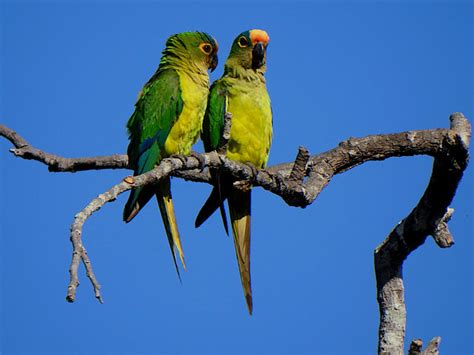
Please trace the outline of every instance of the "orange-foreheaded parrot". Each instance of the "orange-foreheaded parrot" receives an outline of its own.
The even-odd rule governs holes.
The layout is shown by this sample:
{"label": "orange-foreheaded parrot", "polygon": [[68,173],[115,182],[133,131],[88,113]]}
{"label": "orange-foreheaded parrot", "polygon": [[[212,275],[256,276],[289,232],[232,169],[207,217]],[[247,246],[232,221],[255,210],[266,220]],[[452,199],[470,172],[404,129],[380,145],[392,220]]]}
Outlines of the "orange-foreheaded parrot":
{"label": "orange-foreheaded parrot", "polygon": [[[226,62],[223,76],[212,84],[203,125],[202,137],[206,151],[212,151],[219,148],[224,124],[224,117],[226,113],[232,114],[230,136],[226,153],[227,157],[238,162],[249,163],[257,168],[264,168],[267,162],[272,138],[272,113],[270,100],[266,87],[264,75],[266,68],[266,51],[269,41],[269,36],[265,31],[254,29],[239,34],[232,44],[231,50]],[[208,199],[200,211],[196,219],[196,227],[200,226],[215,210],[222,206],[223,201],[227,198],[230,215],[236,253],[244,292],[250,315],[253,309],[250,272],[250,235],[251,191],[249,187],[246,192],[234,186],[231,179],[224,176],[219,176],[217,171],[210,171],[214,178],[215,186]],[[225,213],[222,213],[225,228],[227,229]]]}

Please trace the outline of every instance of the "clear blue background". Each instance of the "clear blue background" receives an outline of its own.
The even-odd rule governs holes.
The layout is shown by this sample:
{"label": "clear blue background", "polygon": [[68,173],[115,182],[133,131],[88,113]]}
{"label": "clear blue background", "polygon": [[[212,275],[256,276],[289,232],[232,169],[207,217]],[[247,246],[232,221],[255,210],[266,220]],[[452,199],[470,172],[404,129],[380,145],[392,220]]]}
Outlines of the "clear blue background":
{"label": "clear blue background", "polygon": [[[372,253],[399,220],[406,216],[420,199],[431,173],[432,158],[414,157],[369,163],[336,177],[313,205],[303,210],[286,206],[281,199],[257,188],[253,193],[252,266],[255,315],[248,316],[241,288],[231,237],[225,237],[217,215],[197,231],[192,224],[211,187],[173,179],[174,198],[188,266],[181,285],[177,279],[156,205],[152,203],[128,226],[120,220],[126,194],[99,211],[85,224],[84,241],[103,289],[104,306],[97,302],[81,265],[81,284],[74,305],[65,301],[71,250],[68,231],[74,215],[92,199],[128,175],[127,171],[95,171],[75,173],[49,173],[44,165],[15,158],[7,151],[11,146],[5,139],[0,140],[1,315],[0,344],[1,354],[367,354],[376,352],[378,319]],[[449,126],[449,114],[460,110],[473,119],[473,4],[454,2],[277,3],[244,1],[232,3],[159,4],[150,2],[50,3],[3,2],[1,6],[1,122],[13,128],[34,145],[51,153],[75,157],[125,152],[128,143],[125,128],[139,90],[156,69],[166,38],[173,33],[198,29],[214,34],[220,44],[220,66],[210,77],[219,78],[233,38],[244,29],[263,28],[270,34],[267,81],[274,112],[274,137],[269,164],[292,161],[300,144],[315,154],[332,148],[347,137]],[[441,337],[444,354],[473,354],[472,167],[467,170],[452,205],[456,210],[450,226],[457,243],[449,250],[440,250],[430,238],[406,261],[404,270],[408,316],[407,339]]]}

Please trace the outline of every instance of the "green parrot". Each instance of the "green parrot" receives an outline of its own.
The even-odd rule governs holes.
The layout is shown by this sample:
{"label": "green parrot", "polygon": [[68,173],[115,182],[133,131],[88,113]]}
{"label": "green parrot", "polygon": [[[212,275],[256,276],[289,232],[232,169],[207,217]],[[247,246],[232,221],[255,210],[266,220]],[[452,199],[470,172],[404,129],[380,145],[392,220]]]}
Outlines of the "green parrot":
{"label": "green parrot", "polygon": [[[139,175],[151,170],[164,158],[174,154],[189,154],[200,133],[209,93],[209,80],[208,69],[214,70],[217,65],[217,57],[218,45],[214,38],[204,32],[185,32],[170,36],[167,41],[158,68],[139,94],[134,111],[127,124],[130,142],[127,150],[130,164],[134,171],[134,175]],[[157,185],[140,187],[132,190],[124,209],[123,218],[126,223],[130,222],[149,200],[155,195],[157,199],[177,273],[179,274],[175,253],[176,248],[184,268],[186,267],[175,216],[170,188],[170,178],[166,178]]]}
{"label": "green parrot", "polygon": [[[227,112],[232,114],[230,135],[226,156],[230,159],[244,163],[249,163],[258,168],[264,168],[267,162],[272,138],[272,113],[270,100],[266,87],[264,75],[266,68],[266,51],[270,36],[264,31],[255,29],[240,34],[234,41],[228,58],[225,64],[224,75],[211,86],[206,112],[203,123],[202,137],[206,151],[212,151],[218,149],[221,138],[224,122],[224,116]],[[231,179],[220,175],[214,169],[211,173],[214,180],[214,187],[209,197],[197,216],[195,224],[197,228],[220,207],[224,226],[227,233],[227,225],[223,202],[227,198],[229,208],[235,247],[243,289],[250,315],[253,310],[250,271],[250,234],[251,192],[250,188],[242,190],[234,187]]]}

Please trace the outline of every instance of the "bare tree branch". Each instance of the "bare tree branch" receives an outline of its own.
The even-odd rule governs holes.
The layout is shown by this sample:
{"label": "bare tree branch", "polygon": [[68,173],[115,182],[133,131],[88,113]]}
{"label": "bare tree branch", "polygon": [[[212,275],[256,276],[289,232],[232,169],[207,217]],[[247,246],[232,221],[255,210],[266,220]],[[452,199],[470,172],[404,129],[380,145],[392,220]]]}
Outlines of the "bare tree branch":
{"label": "bare tree branch", "polygon": [[[454,113],[450,118],[452,128],[402,132],[397,134],[372,135],[362,138],[351,138],[341,143],[334,149],[310,157],[308,151],[301,147],[295,162],[276,165],[262,171],[231,160],[215,152],[185,157],[173,157],[165,159],[153,170],[142,175],[127,178],[93,200],[75,216],[71,231],[71,239],[74,251],[70,269],[70,281],[66,299],[73,303],[79,282],[77,272],[81,259],[84,263],[88,276],[93,285],[96,297],[101,301],[100,286],[93,273],[91,264],[81,239],[83,225],[88,218],[108,202],[115,200],[118,195],[134,187],[153,184],[170,175],[196,182],[213,183],[208,170],[202,167],[217,168],[233,176],[236,181],[247,181],[280,196],[289,205],[304,208],[313,202],[333,177],[365,162],[403,156],[428,155],[435,158],[432,175],[426,191],[418,204],[409,215],[394,228],[387,238],[375,251],[375,264],[377,283],[377,296],[380,311],[379,344],[379,354],[402,354],[405,332],[406,315],[402,274],[403,262],[409,254],[423,243],[428,235],[432,235],[439,247],[451,247],[455,243],[447,225],[454,211],[448,208],[468,161],[468,150],[470,139],[470,124],[462,114]],[[32,146],[15,132],[0,124],[0,135],[8,139],[16,147],[10,150],[15,156],[39,161],[47,165],[51,172],[71,172],[96,169],[129,169],[126,155],[116,155],[86,158],[65,158],[44,152]],[[439,338],[434,338],[423,354],[430,348],[438,352]],[[421,350],[422,344],[413,341],[410,352],[414,354]],[[226,119],[230,131],[230,116]]]}
{"label": "bare tree branch", "polygon": [[288,179],[292,181],[297,184],[302,184],[305,176],[306,176],[306,169],[310,156],[309,152],[305,147],[300,146],[295,161]]}
{"label": "bare tree branch", "polygon": [[438,355],[439,353],[439,346],[441,341],[441,337],[438,336],[433,338],[428,345],[425,350],[422,351],[422,355]]}
{"label": "bare tree branch", "polygon": [[81,239],[83,225],[90,216],[101,208],[107,203],[115,200],[118,195],[132,188],[159,182],[159,181],[173,172],[186,166],[190,169],[194,169],[198,167],[200,163],[198,159],[194,157],[185,157],[184,160],[173,158],[164,159],[157,168],[144,174],[133,177],[131,176],[127,177],[121,182],[102,194],[93,199],[82,211],[75,215],[73,223],[71,227],[71,234],[70,238],[73,245],[73,256],[70,268],[70,282],[68,286],[66,299],[70,302],[75,302],[77,285],[79,285],[78,270],[80,259],[82,259],[86,268],[88,276],[93,285],[96,297],[102,304],[103,301],[99,291],[101,287],[95,278],[90,261],[87,255]]}
{"label": "bare tree branch", "polygon": [[402,269],[404,261],[410,253],[423,244],[428,235],[433,235],[439,246],[446,247],[453,245],[452,237],[447,229],[446,224],[452,213],[448,208],[455,194],[456,189],[468,162],[468,148],[470,140],[470,125],[463,115],[457,113],[450,116],[452,132],[446,134],[440,145],[440,150],[435,156],[431,179],[425,192],[418,204],[407,217],[395,227],[384,242],[376,248],[374,258],[377,283],[377,299],[379,303],[380,317],[378,354],[403,354],[406,320],[406,313]]}
{"label": "bare tree branch", "polygon": [[36,148],[31,145],[23,138],[14,131],[7,127],[0,124],[0,135],[8,139],[15,147],[10,150],[15,156],[30,160],[36,160],[45,164],[48,166],[49,171],[54,172],[73,172],[87,170],[114,169],[127,168],[128,164],[128,159],[126,155],[119,155],[103,156],[79,158],[66,158],[45,152]]}
{"label": "bare tree branch", "polygon": [[421,339],[414,339],[410,345],[410,347],[408,353],[408,355],[421,355],[423,342],[422,341]]}
{"label": "bare tree branch", "polygon": [[232,124],[232,114],[229,112],[227,112],[224,117],[224,124],[221,137],[219,144],[218,153],[221,154],[225,154],[227,150],[228,144],[230,137],[230,132]]}
{"label": "bare tree branch", "polygon": [[424,351],[422,348],[423,343],[421,339],[417,339],[413,340],[410,346],[408,353],[408,355],[438,355],[439,353],[439,346],[441,341],[441,337],[436,337],[432,339]]}

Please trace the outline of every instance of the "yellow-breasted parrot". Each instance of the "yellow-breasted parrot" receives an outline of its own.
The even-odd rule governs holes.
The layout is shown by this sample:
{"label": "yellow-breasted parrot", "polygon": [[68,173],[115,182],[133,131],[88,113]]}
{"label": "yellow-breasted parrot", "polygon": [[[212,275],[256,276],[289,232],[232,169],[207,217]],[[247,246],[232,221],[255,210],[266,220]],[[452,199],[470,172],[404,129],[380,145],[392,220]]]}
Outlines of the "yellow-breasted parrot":
{"label": "yellow-breasted parrot", "polygon": [[[206,151],[216,150],[219,146],[224,124],[224,116],[227,112],[232,114],[230,135],[226,156],[230,159],[244,163],[249,163],[258,168],[264,168],[267,162],[272,138],[272,113],[270,100],[266,87],[264,75],[266,68],[266,51],[270,36],[265,31],[255,29],[241,33],[233,42],[230,53],[226,62],[223,76],[212,84],[203,124],[202,137]],[[214,178],[215,185],[208,199],[200,211],[196,219],[196,227],[200,226],[216,209],[221,208],[224,225],[227,232],[227,223],[222,203],[227,198],[229,208],[235,247],[243,288],[250,315],[253,309],[250,270],[250,234],[251,192],[249,188],[245,191],[234,186],[231,179],[221,176],[215,170],[210,172]]]}
{"label": "yellow-breasted parrot", "polygon": [[[218,45],[214,38],[204,32],[184,32],[169,36],[157,70],[140,92],[134,111],[127,124],[130,142],[128,148],[129,163],[134,170],[134,175],[142,174],[153,169],[162,159],[174,154],[189,154],[200,133],[204,114],[206,109],[209,90],[209,80],[208,69],[214,70],[217,65],[217,57]],[[123,212],[124,222],[130,222],[146,203],[155,195],[157,199],[176,269],[179,274],[175,253],[176,248],[184,268],[186,267],[173,207],[170,186],[170,178],[166,178],[157,185],[140,187],[132,190]]]}

